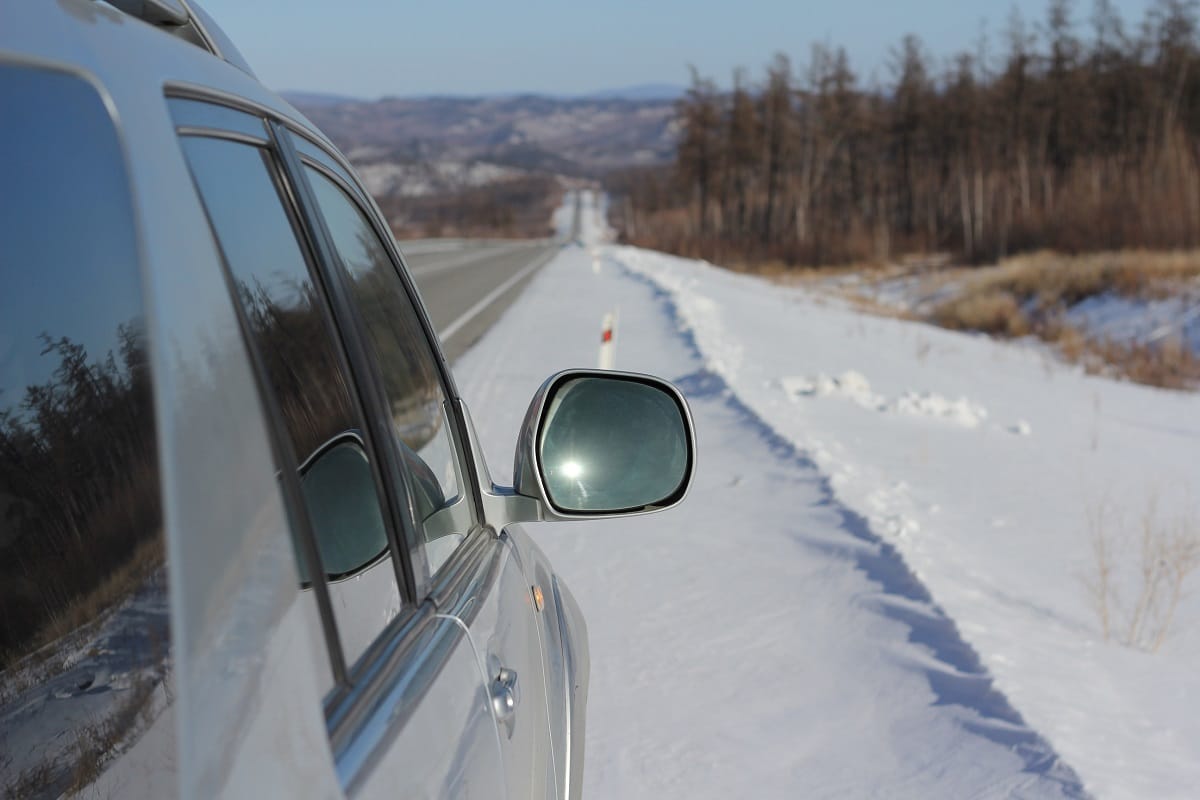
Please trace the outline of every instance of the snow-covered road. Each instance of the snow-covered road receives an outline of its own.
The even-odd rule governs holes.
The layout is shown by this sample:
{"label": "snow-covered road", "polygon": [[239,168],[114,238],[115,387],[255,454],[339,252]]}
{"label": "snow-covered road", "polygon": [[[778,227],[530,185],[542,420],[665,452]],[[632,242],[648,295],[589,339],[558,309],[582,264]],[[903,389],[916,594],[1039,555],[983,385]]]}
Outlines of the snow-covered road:
{"label": "snow-covered road", "polygon": [[[837,348],[854,313],[841,309],[824,332],[797,329],[789,339],[776,288],[700,265],[627,248],[594,248],[597,216],[585,197],[584,245],[565,248],[490,333],[455,365],[460,387],[475,415],[494,476],[505,481],[524,405],[546,375],[564,367],[595,365],[602,317],[619,310],[616,367],[672,378],[689,398],[696,420],[701,454],[696,485],[684,505],[669,513],[622,522],[545,525],[531,531],[577,596],[590,624],[592,662],[585,787],[592,798],[754,797],[997,797],[1120,796],[1188,794],[1186,758],[1197,746],[1167,731],[1167,762],[1148,760],[1152,769],[1087,772],[1033,716],[1046,719],[1061,707],[1043,702],[1047,693],[1066,691],[1068,705],[1096,701],[1087,685],[1097,658],[1064,676],[1075,642],[1047,658],[1044,685],[1025,693],[1035,711],[1015,703],[993,665],[1007,658],[1024,665],[1005,674],[1013,687],[1037,678],[1013,632],[1037,624],[1037,612],[1019,608],[1030,587],[1009,585],[1013,621],[988,635],[976,629],[1004,604],[985,596],[975,609],[943,574],[961,570],[968,543],[947,549],[949,561],[939,572],[935,553],[906,547],[923,528],[906,503],[939,495],[927,473],[911,488],[861,459],[856,438],[832,422],[820,445],[805,436],[806,402],[826,402],[895,424],[924,424],[936,459],[937,438],[956,432],[1029,442],[1015,419],[987,422],[977,406],[926,393],[877,397],[864,377],[821,378],[808,353]],[[1064,740],[1085,757],[1088,743],[1127,741],[1138,733],[1088,729],[1086,704],[1054,730],[1077,726]],[[998,582],[1012,578],[1005,564],[1034,554],[1011,554],[990,574],[982,547],[965,582]],[[776,329],[721,329],[719,316],[751,313],[756,302]],[[941,498],[952,520],[976,498]],[[967,617],[947,616],[941,586]],[[870,495],[853,478],[865,473],[878,484]],[[1034,642],[1063,634],[1052,620]],[[883,452],[910,445],[903,430]],[[913,572],[910,552],[921,556],[921,579]],[[1122,698],[1113,698],[1107,711],[1127,709]],[[1139,753],[1126,753],[1127,765],[1136,767]],[[937,356],[904,345],[925,360]],[[1117,662],[1127,654],[1112,644]],[[858,347],[873,347],[864,333]]]}

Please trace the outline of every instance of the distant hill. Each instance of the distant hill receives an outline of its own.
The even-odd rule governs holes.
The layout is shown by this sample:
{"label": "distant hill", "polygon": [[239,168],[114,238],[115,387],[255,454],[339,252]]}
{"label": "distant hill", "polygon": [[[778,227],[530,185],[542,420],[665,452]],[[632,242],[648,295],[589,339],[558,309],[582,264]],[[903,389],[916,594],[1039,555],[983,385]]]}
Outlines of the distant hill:
{"label": "distant hill", "polygon": [[666,163],[673,157],[677,135],[673,86],[648,85],[604,92],[589,97],[557,98],[535,95],[480,97],[385,98],[369,101],[293,91],[284,95],[329,135],[358,166],[482,162],[524,171],[593,177],[615,168]]}
{"label": "distant hill", "polygon": [[533,95],[359,99],[296,91],[284,95],[344,151],[398,233],[407,236],[541,236],[567,179],[595,179],[612,170],[631,166],[667,164],[673,160],[678,136],[675,88],[659,84],[604,91],[591,96],[561,98]]}
{"label": "distant hill", "polygon": [[580,99],[617,99],[651,101],[667,101],[672,102],[681,98],[688,91],[684,86],[672,84],[649,83],[613,89],[601,90],[580,95]]}

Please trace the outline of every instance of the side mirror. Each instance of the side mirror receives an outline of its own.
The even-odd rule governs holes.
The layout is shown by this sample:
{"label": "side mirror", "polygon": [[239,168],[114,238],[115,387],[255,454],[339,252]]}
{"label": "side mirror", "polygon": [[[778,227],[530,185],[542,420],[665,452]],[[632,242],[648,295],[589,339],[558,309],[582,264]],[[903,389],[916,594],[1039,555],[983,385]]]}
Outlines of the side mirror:
{"label": "side mirror", "polygon": [[631,515],[662,510],[680,503],[690,486],[696,459],[694,431],[687,403],[671,383],[641,374],[588,370],[570,370],[551,377],[536,393],[527,412],[518,442],[514,468],[514,492],[540,502],[545,519],[560,519]]}

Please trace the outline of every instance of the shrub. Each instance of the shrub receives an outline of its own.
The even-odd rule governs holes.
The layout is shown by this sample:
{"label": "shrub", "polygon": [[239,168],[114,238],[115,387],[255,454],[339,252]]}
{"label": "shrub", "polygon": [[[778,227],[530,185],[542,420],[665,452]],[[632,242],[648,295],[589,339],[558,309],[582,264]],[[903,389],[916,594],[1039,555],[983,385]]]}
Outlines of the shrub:
{"label": "shrub", "polygon": [[933,311],[933,321],[944,327],[960,330],[974,330],[996,335],[1013,337],[1025,335],[1030,329],[1029,321],[1021,309],[1016,297],[1009,291],[997,290],[988,292],[967,294],[943,304]]}
{"label": "shrub", "polygon": [[[1134,531],[1126,530],[1112,505],[1100,504],[1088,510],[1087,522],[1093,559],[1093,571],[1085,585],[1105,639],[1115,638],[1123,645],[1154,652],[1160,649],[1175,622],[1185,583],[1200,566],[1200,524],[1194,511],[1172,519],[1165,519],[1159,512],[1156,498],[1151,497]],[[1131,544],[1136,544],[1137,564],[1124,563]],[[1134,597],[1131,606],[1126,598]]]}

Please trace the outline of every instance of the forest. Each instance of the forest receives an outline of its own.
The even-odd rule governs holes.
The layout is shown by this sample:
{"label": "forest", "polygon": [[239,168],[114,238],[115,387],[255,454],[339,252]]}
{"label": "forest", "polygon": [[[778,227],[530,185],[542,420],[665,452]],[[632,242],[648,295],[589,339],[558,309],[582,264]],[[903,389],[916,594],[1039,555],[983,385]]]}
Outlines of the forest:
{"label": "forest", "polygon": [[828,43],[814,44],[806,63],[798,66],[777,54],[758,83],[737,70],[728,90],[693,69],[690,89],[678,104],[680,136],[676,160],[670,167],[621,171],[608,177],[613,222],[627,242],[738,266],[806,266],[883,263],[905,257],[936,256],[971,263],[991,262],[1016,253],[1046,249],[1072,254],[1121,249],[1184,249],[1200,247],[1200,64],[1197,60],[1197,4],[1189,0],[1158,0],[1140,21],[1125,21],[1110,0],[1083,9],[1069,0],[1051,0],[1042,20],[1025,20],[1014,9],[996,34],[985,28],[958,54],[938,59],[913,35],[904,36],[868,82],[858,76],[844,49]]}

